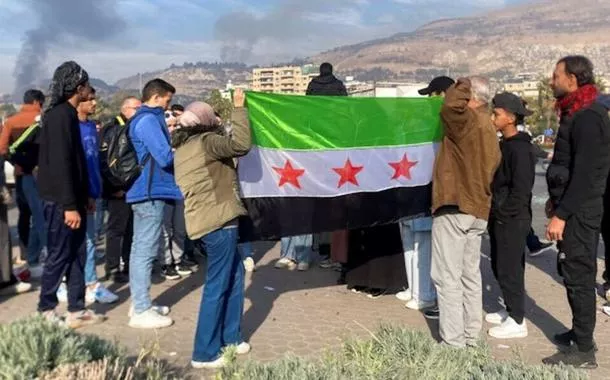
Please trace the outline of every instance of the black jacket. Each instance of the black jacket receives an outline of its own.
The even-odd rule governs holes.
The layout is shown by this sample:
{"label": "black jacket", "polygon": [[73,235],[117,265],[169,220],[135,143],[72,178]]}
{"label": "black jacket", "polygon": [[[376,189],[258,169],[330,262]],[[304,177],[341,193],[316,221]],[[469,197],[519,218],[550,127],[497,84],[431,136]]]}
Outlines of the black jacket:
{"label": "black jacket", "polygon": [[70,104],[66,102],[56,106],[45,113],[42,120],[42,127],[39,134],[39,155],[38,190],[41,198],[46,201],[57,203],[66,210],[77,210],[83,212],[86,208],[88,201],[88,179],[86,162],[81,140],[80,129],[76,109]]}
{"label": "black jacket", "polygon": [[555,215],[564,220],[576,213],[582,211],[598,212],[602,206],[602,198],[605,191],[610,167],[610,120],[608,116],[608,109],[600,103],[594,103],[593,105],[577,112],[571,117],[562,117],[556,143],[552,162],[547,172],[547,183],[550,197],[555,209]]}
{"label": "black jacket", "polygon": [[306,95],[329,96],[347,96],[347,91],[342,81],[336,78],[334,75],[330,74],[331,75],[318,76],[311,80],[306,91]]}
{"label": "black jacket", "polygon": [[507,221],[512,219],[527,220],[531,219],[531,207],[532,189],[534,184],[536,159],[531,144],[531,137],[526,133],[520,131],[517,135],[501,141],[500,146],[502,154],[502,160],[495,174],[492,184],[492,205],[491,214],[493,218],[502,221]]}

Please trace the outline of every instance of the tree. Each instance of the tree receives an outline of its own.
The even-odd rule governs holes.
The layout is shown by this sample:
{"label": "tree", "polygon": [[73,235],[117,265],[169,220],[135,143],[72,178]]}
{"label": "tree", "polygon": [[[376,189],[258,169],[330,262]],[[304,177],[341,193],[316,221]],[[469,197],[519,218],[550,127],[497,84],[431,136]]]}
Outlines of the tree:
{"label": "tree", "polygon": [[0,117],[7,117],[17,112],[17,110],[13,104],[7,103],[5,104],[0,104]]}
{"label": "tree", "polygon": [[209,104],[220,116],[224,120],[229,120],[231,116],[233,109],[233,104],[231,100],[223,98],[221,92],[215,88],[210,94],[209,98],[205,102]]}
{"label": "tree", "polygon": [[531,125],[533,135],[534,134],[541,134],[548,128],[556,129],[558,125],[558,117],[555,108],[555,100],[549,79],[545,77],[540,77],[538,85],[538,90],[539,94],[537,99],[525,99],[528,103],[528,108],[532,110],[535,113],[527,119],[528,124]]}

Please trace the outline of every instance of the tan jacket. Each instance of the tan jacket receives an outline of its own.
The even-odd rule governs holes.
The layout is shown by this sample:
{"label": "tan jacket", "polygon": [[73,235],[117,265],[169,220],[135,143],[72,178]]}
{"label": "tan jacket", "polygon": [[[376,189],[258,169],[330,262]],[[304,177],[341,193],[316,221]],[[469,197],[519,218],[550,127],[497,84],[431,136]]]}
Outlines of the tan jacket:
{"label": "tan jacket", "polygon": [[484,220],[488,220],[491,204],[491,185],[494,174],[500,162],[501,156],[495,130],[492,125],[489,110],[484,106],[477,109],[472,109],[467,106],[471,96],[471,85],[469,79],[461,79],[447,91],[444,104],[441,111],[441,117],[444,127],[444,135],[439,152],[436,159],[433,178],[433,193],[432,210],[433,214],[443,206],[457,206],[462,213],[468,214]]}
{"label": "tan jacket", "polygon": [[233,111],[232,122],[233,129],[231,136],[226,136],[202,127],[183,128],[175,131],[172,137],[172,145],[176,148],[174,160],[175,179],[185,199],[185,216],[187,235],[192,239],[198,239],[209,233],[221,228],[234,220],[241,215],[245,215],[246,211],[240,199],[236,168],[234,158],[245,155],[251,147],[251,136],[247,108],[238,108]]}

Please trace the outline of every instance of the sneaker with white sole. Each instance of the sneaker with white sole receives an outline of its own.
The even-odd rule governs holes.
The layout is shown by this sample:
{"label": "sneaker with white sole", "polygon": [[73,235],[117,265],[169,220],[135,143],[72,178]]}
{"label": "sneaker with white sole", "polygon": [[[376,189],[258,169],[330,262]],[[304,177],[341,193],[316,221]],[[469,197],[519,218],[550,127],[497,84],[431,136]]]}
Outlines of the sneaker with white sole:
{"label": "sneaker with white sole", "polygon": [[20,294],[25,293],[31,290],[32,286],[30,283],[19,281],[15,282],[17,283],[5,287],[0,289],[0,296],[8,296]]}
{"label": "sneaker with white sole", "polygon": [[60,326],[65,326],[65,320],[58,314],[57,314],[55,310],[47,310],[49,311],[39,312],[39,313],[47,322]]}
{"label": "sneaker with white sole", "polygon": [[434,301],[420,301],[416,299],[410,299],[405,305],[406,308],[413,310],[420,310],[427,309],[432,307],[437,303]]}
{"label": "sneaker with white sole", "polygon": [[524,338],[528,336],[528,332],[527,325],[524,319],[521,324],[518,324],[512,317],[508,317],[501,325],[491,328],[488,333],[490,336],[499,339],[503,339]]}
{"label": "sneaker with white sole", "polygon": [[307,271],[310,267],[309,263],[305,262],[299,262],[297,265],[297,270],[300,271]]}
{"label": "sneaker with white sole", "polygon": [[250,273],[255,271],[256,269],[255,263],[252,257],[248,257],[243,260],[243,264],[246,272]]}
{"label": "sneaker with white sole", "polygon": [[412,292],[408,289],[406,289],[395,294],[396,298],[400,300],[400,301],[407,302],[411,300],[412,300]]}
{"label": "sneaker with white sole", "polygon": [[223,368],[226,364],[226,362],[223,356],[222,356],[217,359],[213,361],[205,362],[201,362],[193,360],[191,362],[191,366],[195,369],[218,369]]}
{"label": "sneaker with white sole", "polygon": [[275,263],[274,267],[278,269],[282,269],[295,270],[297,266],[297,264],[292,260],[288,258],[281,258]]}
{"label": "sneaker with white sole", "polygon": [[[162,316],[166,316],[170,314],[171,310],[170,311],[170,307],[166,306],[153,305],[152,308],[155,311],[160,315]],[[134,309],[133,304],[129,307],[128,316],[130,319],[134,314],[135,310]]]}
{"label": "sneaker with white sole", "polygon": [[251,350],[251,345],[247,342],[243,342],[238,345],[236,345],[236,353],[239,355],[243,355],[248,354]]}
{"label": "sneaker with white sole", "polygon": [[34,265],[29,267],[30,275],[30,277],[34,279],[38,279],[42,278],[44,270],[42,265],[38,264],[40,265]]}
{"label": "sneaker with white sole", "polygon": [[173,321],[170,317],[164,316],[160,314],[151,307],[151,308],[147,310],[142,313],[134,313],[131,317],[129,321],[128,325],[133,328],[146,329],[156,329],[168,327],[172,325]]}
{"label": "sneaker with white sole", "polygon": [[100,283],[97,283],[95,289],[91,290],[87,287],[86,296],[86,302],[97,302],[103,304],[109,304],[117,302],[120,298],[115,294],[113,293]]}
{"label": "sneaker with white sole", "polygon": [[508,311],[507,313],[506,309],[502,309],[497,312],[493,313],[488,313],[485,317],[486,322],[487,322],[491,324],[499,325],[503,323],[509,316]]}
{"label": "sneaker with white sole", "polygon": [[102,323],[107,319],[104,315],[98,314],[89,309],[85,309],[79,312],[68,313],[65,319],[66,326],[70,328],[75,329],[83,327]]}
{"label": "sneaker with white sole", "polygon": [[189,276],[194,273],[190,266],[185,265],[181,263],[175,266],[175,268],[176,272],[181,276]]}

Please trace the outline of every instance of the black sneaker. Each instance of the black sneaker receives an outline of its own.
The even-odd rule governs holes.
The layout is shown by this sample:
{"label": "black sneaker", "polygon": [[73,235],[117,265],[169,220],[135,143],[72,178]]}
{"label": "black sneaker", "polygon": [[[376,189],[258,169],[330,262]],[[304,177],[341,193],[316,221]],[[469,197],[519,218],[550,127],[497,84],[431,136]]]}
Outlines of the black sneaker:
{"label": "black sneaker", "polygon": [[188,276],[192,274],[194,272],[193,271],[190,266],[186,265],[185,264],[181,262],[180,264],[176,265],[175,269],[180,276]]}
{"label": "black sneaker", "polygon": [[181,259],[180,264],[184,266],[192,268],[194,267],[198,267],[198,263],[195,259],[185,255]]}
{"label": "black sneaker", "polygon": [[375,299],[380,297],[386,293],[386,290],[384,289],[370,288],[366,290],[367,296],[368,298]]}
{"label": "black sneaker", "polygon": [[438,320],[440,314],[438,306],[435,306],[428,309],[424,310],[424,317],[427,319],[434,320]]}
{"label": "black sneaker", "polygon": [[163,267],[162,265],[161,275],[167,279],[170,280],[177,280],[182,279],[180,275],[173,266],[164,265]]}
{"label": "black sneaker", "polygon": [[[576,345],[576,337],[574,334],[573,330],[570,330],[564,333],[554,335],[553,339],[553,343],[561,347],[571,347],[572,345]],[[593,349],[596,353],[598,350],[598,348],[595,342],[593,342]]]}
{"label": "black sneaker", "polygon": [[129,277],[128,273],[124,273],[117,268],[116,269],[112,269],[108,271],[107,271],[105,276],[104,281],[112,280],[115,283],[123,284],[124,283],[128,283],[129,281]]}
{"label": "black sneaker", "polygon": [[574,349],[568,352],[559,352],[553,355],[542,360],[543,363],[549,365],[557,365],[562,364],[572,366],[576,368],[583,369],[596,369],[598,366],[596,359],[595,352],[595,348],[585,352]]}
{"label": "black sneaker", "polygon": [[544,250],[552,246],[554,244],[551,242],[546,242],[544,243],[540,242],[537,246],[530,250],[530,256],[533,257],[540,255]]}

